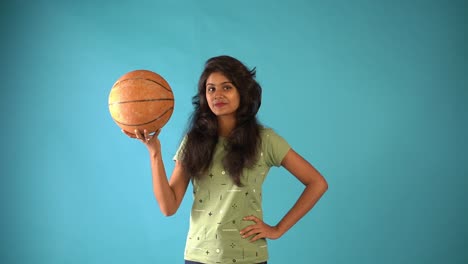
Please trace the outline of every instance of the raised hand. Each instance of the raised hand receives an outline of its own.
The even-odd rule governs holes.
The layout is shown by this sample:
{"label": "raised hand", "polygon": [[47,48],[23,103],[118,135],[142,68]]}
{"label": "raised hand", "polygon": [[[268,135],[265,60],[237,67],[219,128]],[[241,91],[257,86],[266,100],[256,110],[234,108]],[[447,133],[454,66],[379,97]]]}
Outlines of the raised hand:
{"label": "raised hand", "polygon": [[122,130],[122,132],[131,138],[137,139],[138,140],[145,144],[149,151],[154,154],[159,154],[160,150],[160,142],[158,138],[158,136],[161,130],[160,129],[153,133],[149,133],[146,129],[142,132],[136,129],[135,128],[134,133],[132,133]]}

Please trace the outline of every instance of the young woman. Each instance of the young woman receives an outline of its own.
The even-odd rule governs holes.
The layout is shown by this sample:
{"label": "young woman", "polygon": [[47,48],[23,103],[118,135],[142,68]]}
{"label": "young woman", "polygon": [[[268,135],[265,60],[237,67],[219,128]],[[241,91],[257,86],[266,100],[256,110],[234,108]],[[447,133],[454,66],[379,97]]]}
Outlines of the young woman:
{"label": "young woman", "polygon": [[[193,98],[194,112],[189,124],[188,131],[175,156],[175,167],[168,182],[161,154],[161,148],[158,133],[151,135],[146,131],[134,130],[135,134],[125,133],[143,142],[149,150],[151,163],[154,193],[163,214],[167,216],[173,215],[178,209],[184,196],[190,181],[192,181],[194,197],[185,252],[185,263],[266,263],[268,256],[266,239],[276,239],[282,236],[312,208],[328,188],[327,182],[315,168],[292,149],[285,140],[271,129],[260,126],[256,116],[261,104],[261,88],[255,79],[255,68],[250,70],[237,59],[227,56],[220,56],[209,59],[206,63],[198,84],[198,92]],[[306,187],[294,205],[276,225],[269,225],[263,221],[262,206],[262,184],[271,166],[283,166]]]}

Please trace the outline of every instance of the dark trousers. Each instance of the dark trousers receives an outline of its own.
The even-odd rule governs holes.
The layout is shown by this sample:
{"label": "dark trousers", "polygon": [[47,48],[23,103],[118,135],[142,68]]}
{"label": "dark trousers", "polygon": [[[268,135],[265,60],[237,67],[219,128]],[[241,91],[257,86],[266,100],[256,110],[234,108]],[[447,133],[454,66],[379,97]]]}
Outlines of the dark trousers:
{"label": "dark trousers", "polygon": [[[190,261],[186,260],[185,259],[185,264],[202,264],[204,263]],[[263,262],[261,263],[257,263],[260,264],[267,264],[267,262]]]}

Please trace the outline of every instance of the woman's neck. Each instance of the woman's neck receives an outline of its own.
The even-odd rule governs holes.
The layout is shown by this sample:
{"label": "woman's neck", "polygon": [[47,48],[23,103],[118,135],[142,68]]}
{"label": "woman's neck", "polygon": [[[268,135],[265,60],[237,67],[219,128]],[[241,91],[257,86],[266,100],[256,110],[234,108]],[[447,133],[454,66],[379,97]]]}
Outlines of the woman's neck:
{"label": "woman's neck", "polygon": [[234,116],[220,116],[222,117],[218,117],[218,135],[224,137],[228,137],[234,128],[236,124],[236,120]]}

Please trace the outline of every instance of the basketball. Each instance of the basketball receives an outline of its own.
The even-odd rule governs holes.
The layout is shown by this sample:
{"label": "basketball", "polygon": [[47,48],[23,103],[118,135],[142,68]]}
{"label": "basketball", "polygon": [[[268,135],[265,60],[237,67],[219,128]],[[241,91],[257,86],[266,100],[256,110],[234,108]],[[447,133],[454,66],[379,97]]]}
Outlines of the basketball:
{"label": "basketball", "polygon": [[146,70],[135,70],[125,74],[115,82],[110,92],[108,104],[110,113],[116,124],[123,130],[133,134],[136,128],[141,132],[145,129],[150,133],[154,132],[163,127],[169,120],[173,112],[174,106],[174,98],[172,90],[167,81],[161,76],[154,72]]}

